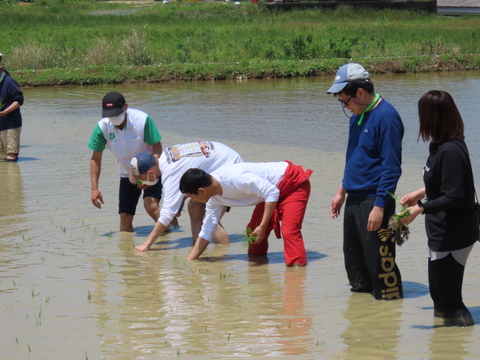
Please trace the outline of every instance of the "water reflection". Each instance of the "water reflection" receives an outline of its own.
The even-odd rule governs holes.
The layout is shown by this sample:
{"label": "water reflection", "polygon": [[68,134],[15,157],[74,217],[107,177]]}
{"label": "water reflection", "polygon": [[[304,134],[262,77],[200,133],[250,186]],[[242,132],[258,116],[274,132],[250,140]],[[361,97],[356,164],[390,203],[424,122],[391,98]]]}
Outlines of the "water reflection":
{"label": "water reflection", "polygon": [[461,328],[436,326],[429,335],[428,347],[430,360],[442,360],[447,358],[450,360],[464,360],[471,358],[468,348],[471,344],[472,327]]}
{"label": "water reflection", "polygon": [[7,225],[13,222],[19,222],[20,220],[17,215],[24,214],[23,187],[23,181],[22,181],[20,164],[0,161],[0,182],[1,186],[0,197],[0,225]]}
{"label": "water reflection", "polygon": [[305,353],[305,348],[312,345],[311,333],[313,328],[312,323],[312,319],[306,310],[304,301],[306,288],[305,281],[306,280],[307,268],[304,267],[300,268],[287,268],[284,275],[284,286],[282,290],[282,298],[283,318],[285,322],[288,322],[288,326],[281,331],[282,339],[283,337],[282,355],[301,355]]}
{"label": "water reflection", "polygon": [[371,294],[351,294],[349,299],[347,308],[343,315],[348,322],[348,326],[341,336],[344,342],[347,346],[343,359],[355,360],[359,359],[359,353],[366,359],[384,358],[388,352],[396,349],[399,340],[400,318],[402,311],[402,304],[403,300],[381,301],[372,300]]}
{"label": "water reflection", "polygon": [[[182,354],[201,358],[222,359],[233,357],[300,355],[305,352],[305,347],[312,344],[312,320],[304,306],[307,268],[286,268],[281,264],[281,271],[272,271],[267,262],[249,262],[245,269],[245,263],[236,264],[230,261],[217,261],[223,251],[229,251],[230,246],[226,246],[207,261],[189,263],[173,254],[164,254],[159,257],[144,253],[131,257],[132,234],[120,233],[110,239],[118,242],[121,258],[115,260],[112,269],[119,267],[116,271],[106,271],[105,266],[93,268],[95,289],[92,293],[92,300],[95,304],[98,339],[102,341],[103,355],[111,359],[132,359],[150,355],[174,356]],[[121,284],[119,291],[112,294],[111,288],[116,283]],[[96,262],[103,263],[108,259],[99,257]],[[240,243],[233,246],[241,247]]]}

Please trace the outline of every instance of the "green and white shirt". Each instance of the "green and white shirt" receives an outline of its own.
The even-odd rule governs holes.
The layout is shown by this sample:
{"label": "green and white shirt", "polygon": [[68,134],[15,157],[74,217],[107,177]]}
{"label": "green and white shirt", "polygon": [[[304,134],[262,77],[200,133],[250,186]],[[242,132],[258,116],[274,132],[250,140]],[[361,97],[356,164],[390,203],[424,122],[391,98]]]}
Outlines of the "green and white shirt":
{"label": "green and white shirt", "polygon": [[127,120],[124,128],[120,129],[116,127],[106,118],[101,119],[97,124],[91,136],[88,146],[93,151],[101,152],[107,147],[115,156],[119,165],[119,171],[120,177],[129,177],[131,159],[139,153],[152,153],[151,146],[161,141],[161,136],[156,126],[151,118],[144,112],[134,109],[127,109],[126,116]]}

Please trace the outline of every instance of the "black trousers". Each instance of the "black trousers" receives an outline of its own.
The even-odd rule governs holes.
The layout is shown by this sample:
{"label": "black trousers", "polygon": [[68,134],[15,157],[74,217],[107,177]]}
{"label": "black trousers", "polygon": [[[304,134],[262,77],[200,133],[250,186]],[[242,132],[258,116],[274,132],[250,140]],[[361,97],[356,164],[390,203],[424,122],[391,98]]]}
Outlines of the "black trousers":
{"label": "black trousers", "polygon": [[352,291],[367,292],[373,292],[375,299],[395,299],[403,297],[403,291],[401,275],[395,260],[396,252],[396,245],[392,242],[390,234],[387,230],[388,220],[395,210],[395,201],[393,197],[387,204],[384,210],[384,216],[381,227],[378,231],[367,231],[368,217],[374,205],[375,197],[360,197],[348,196],[345,206],[344,221],[344,246],[343,246],[345,265],[349,282],[352,287]]}
{"label": "black trousers", "polygon": [[453,317],[456,310],[468,311],[462,300],[462,287],[465,267],[457,262],[451,253],[447,257],[437,260],[428,260],[428,270],[430,294],[433,301],[435,310],[444,313],[446,317]]}

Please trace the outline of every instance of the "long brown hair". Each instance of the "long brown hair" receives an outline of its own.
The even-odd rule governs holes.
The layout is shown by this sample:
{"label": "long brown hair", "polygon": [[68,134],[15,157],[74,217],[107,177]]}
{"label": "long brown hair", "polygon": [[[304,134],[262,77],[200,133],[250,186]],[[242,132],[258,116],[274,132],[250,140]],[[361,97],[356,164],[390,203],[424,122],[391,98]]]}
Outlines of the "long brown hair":
{"label": "long brown hair", "polygon": [[456,105],[451,95],[445,91],[437,90],[431,90],[422,96],[418,102],[418,109],[420,126],[419,131],[419,138],[421,137],[423,141],[431,141],[435,143],[439,143],[444,142],[450,139],[464,139],[464,123]]}

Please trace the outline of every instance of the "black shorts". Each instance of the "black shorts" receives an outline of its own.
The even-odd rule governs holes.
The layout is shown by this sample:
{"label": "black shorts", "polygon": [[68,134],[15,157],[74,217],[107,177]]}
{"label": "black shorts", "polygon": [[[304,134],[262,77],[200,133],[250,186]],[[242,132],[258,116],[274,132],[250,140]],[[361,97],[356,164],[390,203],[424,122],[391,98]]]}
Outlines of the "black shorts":
{"label": "black shorts", "polygon": [[[120,178],[119,191],[119,213],[125,213],[135,215],[138,200],[141,194],[142,190],[135,185],[130,182],[128,178]],[[143,198],[150,196],[155,198],[160,202],[162,191],[162,184],[160,178],[157,184],[148,188],[143,191]]]}

